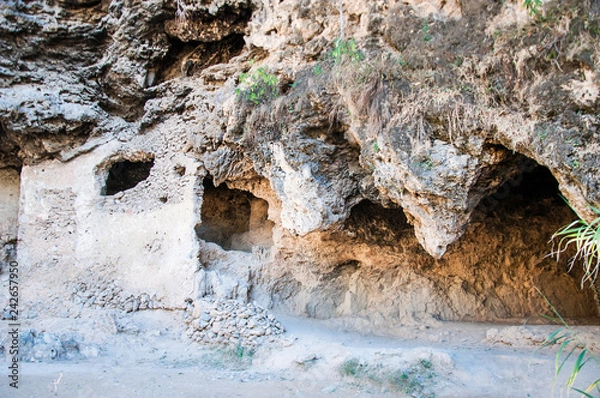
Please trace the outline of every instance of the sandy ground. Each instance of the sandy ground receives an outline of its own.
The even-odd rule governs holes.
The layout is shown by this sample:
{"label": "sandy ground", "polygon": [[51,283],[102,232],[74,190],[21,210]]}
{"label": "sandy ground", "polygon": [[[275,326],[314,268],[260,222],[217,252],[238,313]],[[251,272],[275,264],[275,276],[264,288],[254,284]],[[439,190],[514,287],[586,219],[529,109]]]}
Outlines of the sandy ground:
{"label": "sandy ground", "polygon": [[[77,331],[86,335],[86,341],[99,348],[98,354],[82,359],[20,363],[18,391],[9,386],[7,357],[1,362],[4,375],[0,383],[0,397],[293,397],[361,397],[365,396],[462,397],[569,397],[567,390],[562,388],[567,372],[556,380],[554,376],[556,348],[542,348],[539,341],[558,328],[554,326],[526,326],[444,323],[430,327],[398,327],[393,336],[384,337],[344,331],[338,323],[309,320],[276,314],[288,331],[275,341],[261,346],[255,352],[202,346],[187,339],[179,314],[174,312],[146,311],[128,316],[126,328],[116,333],[96,316],[74,320],[63,319],[33,320],[30,326],[39,331]],[[576,328],[580,336],[591,348],[600,349],[600,326],[584,326]],[[600,377],[600,367],[594,362],[583,368],[576,385],[582,388]],[[7,333],[7,321],[1,321],[2,334]],[[570,371],[573,361],[564,366]]]}

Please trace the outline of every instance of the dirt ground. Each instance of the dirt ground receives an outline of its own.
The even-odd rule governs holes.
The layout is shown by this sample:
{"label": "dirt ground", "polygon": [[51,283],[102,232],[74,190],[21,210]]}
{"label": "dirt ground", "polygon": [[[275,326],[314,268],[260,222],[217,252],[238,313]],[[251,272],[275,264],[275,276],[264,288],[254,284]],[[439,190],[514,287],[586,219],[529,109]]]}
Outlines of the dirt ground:
{"label": "dirt ground", "polygon": [[[96,313],[79,319],[52,319],[27,322],[38,331],[74,331],[86,336],[86,345],[79,346],[85,358],[58,361],[24,362],[20,363],[18,391],[10,387],[6,375],[0,384],[0,397],[326,397],[401,396],[424,397],[555,397],[570,396],[562,386],[572,366],[574,358],[565,366],[566,371],[554,380],[556,347],[542,348],[541,343],[557,326],[506,325],[443,323],[429,327],[398,327],[393,336],[376,336],[344,331],[343,322],[319,321],[275,314],[287,329],[286,333],[256,349],[207,347],[190,341],[186,336],[180,314],[175,312],[145,311],[128,316],[116,334]],[[579,336],[597,354],[600,348],[600,326],[581,326],[576,328]],[[583,368],[575,385],[581,388],[600,377],[600,366],[591,362]],[[7,376],[9,362],[6,356],[1,366]],[[7,333],[7,323],[2,321],[2,333]]]}

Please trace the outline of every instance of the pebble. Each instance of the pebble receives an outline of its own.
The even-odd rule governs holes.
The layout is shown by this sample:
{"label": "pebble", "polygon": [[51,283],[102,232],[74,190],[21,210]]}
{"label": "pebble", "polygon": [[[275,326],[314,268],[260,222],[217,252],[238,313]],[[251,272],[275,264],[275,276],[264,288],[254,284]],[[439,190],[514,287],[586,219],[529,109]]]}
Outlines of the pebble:
{"label": "pebble", "polygon": [[206,322],[208,322],[212,319],[210,315],[208,313],[204,312],[202,312],[201,316],[200,314],[200,319]]}

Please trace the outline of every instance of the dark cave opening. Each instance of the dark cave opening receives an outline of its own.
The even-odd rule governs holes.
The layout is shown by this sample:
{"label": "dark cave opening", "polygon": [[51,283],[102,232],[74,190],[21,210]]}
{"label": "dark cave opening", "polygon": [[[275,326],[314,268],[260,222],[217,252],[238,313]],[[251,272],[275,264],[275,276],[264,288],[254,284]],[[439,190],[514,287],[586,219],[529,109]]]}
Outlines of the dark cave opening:
{"label": "dark cave opening", "polygon": [[527,168],[499,186],[495,192],[481,199],[476,209],[481,212],[487,214],[494,212],[526,212],[531,216],[540,216],[547,215],[556,207],[568,207],[565,201],[561,199],[559,189],[559,184],[548,168],[534,163]]}
{"label": "dark cave opening", "polygon": [[147,179],[154,164],[154,158],[147,161],[136,161],[124,160],[113,163],[109,169],[105,184],[102,190],[102,195],[109,196],[133,188],[143,181]]}
{"label": "dark cave opening", "polygon": [[230,59],[240,54],[244,50],[245,43],[243,34],[232,34],[217,41],[211,42],[193,41],[185,42],[175,37],[168,36],[169,44],[169,51],[162,61],[157,74],[156,84],[178,77],[187,77],[192,76],[211,66],[219,64],[228,63]]}
{"label": "dark cave opening", "polygon": [[409,223],[402,209],[400,208],[386,208],[369,200],[365,199],[352,207],[350,217],[345,221],[344,229],[347,233],[356,238],[371,243],[381,245],[395,245],[403,237],[407,237],[407,231],[412,231],[412,227]]}
{"label": "dark cave opening", "polygon": [[[594,300],[594,291],[589,286],[581,287],[582,265],[578,263],[571,268],[568,260],[576,253],[572,248],[558,258],[550,254],[557,243],[550,239],[556,231],[576,219],[577,215],[560,195],[559,184],[549,169],[521,155],[515,155],[502,167],[503,173],[509,171],[512,177],[499,186],[495,191],[481,200],[473,213],[471,225],[463,237],[450,249],[444,259],[435,265],[448,265],[449,275],[454,277],[465,270],[463,288],[471,293],[485,298],[482,305],[498,319],[517,319],[528,316],[543,322],[539,315],[552,315],[554,310],[575,322],[598,322],[598,308]],[[478,275],[474,280],[466,273]],[[522,286],[529,286],[529,290],[522,290]],[[550,309],[548,302],[555,308]]]}
{"label": "dark cave opening", "polygon": [[256,197],[248,192],[237,189],[230,189],[224,184],[215,187],[212,178],[205,178],[203,184],[204,190],[201,213],[201,223],[196,226],[195,230],[198,237],[204,241],[216,243],[225,250],[231,250],[251,252],[253,247],[270,247],[272,243],[272,230],[274,223],[268,219],[268,203],[264,200]]}

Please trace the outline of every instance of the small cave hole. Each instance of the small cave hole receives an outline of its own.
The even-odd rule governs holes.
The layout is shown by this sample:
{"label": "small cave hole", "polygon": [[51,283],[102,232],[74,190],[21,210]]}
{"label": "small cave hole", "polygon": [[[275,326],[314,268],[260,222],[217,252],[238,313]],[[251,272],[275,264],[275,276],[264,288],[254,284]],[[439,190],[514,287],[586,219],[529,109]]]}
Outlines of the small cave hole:
{"label": "small cave hole", "polygon": [[212,178],[205,178],[203,183],[204,191],[201,213],[202,222],[195,227],[197,236],[204,241],[216,243],[225,250],[232,250],[250,252],[254,246],[265,247],[272,247],[272,230],[274,223],[268,219],[268,203],[264,200],[256,197],[248,192],[236,189],[231,189],[222,184],[215,187]]}
{"label": "small cave hole", "polygon": [[352,207],[350,216],[346,221],[344,228],[347,233],[356,238],[369,242],[381,245],[395,245],[403,237],[407,236],[406,231],[412,229],[402,209],[398,208],[386,208],[381,205],[377,204],[365,199]]}
{"label": "small cave hole", "polygon": [[137,161],[123,160],[114,163],[110,166],[102,194],[106,196],[113,195],[126,190],[133,188],[143,181],[147,179],[154,164],[154,159],[146,161]]}
{"label": "small cave hole", "polygon": [[492,194],[482,199],[476,208],[486,214],[494,211],[506,213],[507,212],[525,212],[530,216],[543,216],[552,213],[552,209],[561,207],[568,208],[568,205],[559,197],[559,185],[557,181],[547,168],[536,164],[530,167],[504,183]]}
{"label": "small cave hole", "polygon": [[166,56],[162,61],[157,73],[157,84],[175,78],[185,76],[192,76],[213,65],[228,63],[232,58],[241,54],[245,46],[244,34],[232,34],[217,41],[211,42],[193,41],[185,42],[175,37],[168,37],[170,45]]}

